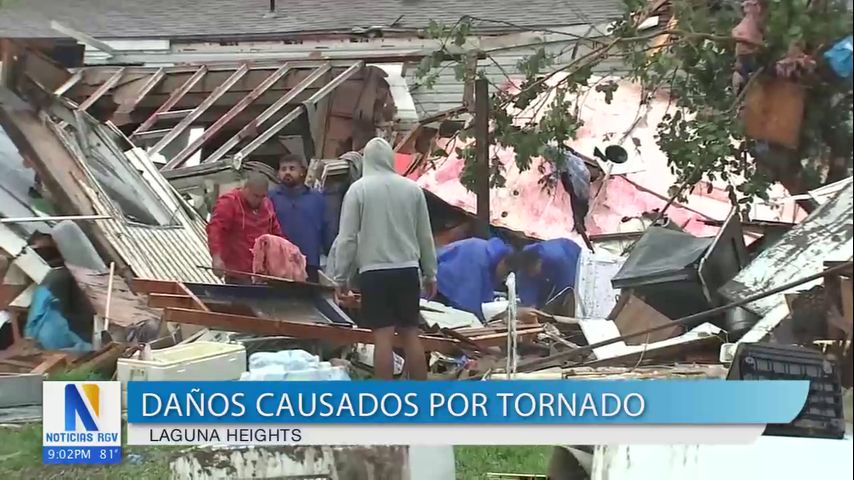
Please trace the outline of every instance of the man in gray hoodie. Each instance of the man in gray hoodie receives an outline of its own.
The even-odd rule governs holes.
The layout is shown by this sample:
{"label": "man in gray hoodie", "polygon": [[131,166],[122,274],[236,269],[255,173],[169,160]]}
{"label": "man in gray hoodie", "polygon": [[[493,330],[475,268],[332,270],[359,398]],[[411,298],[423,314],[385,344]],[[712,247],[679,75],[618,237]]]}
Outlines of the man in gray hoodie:
{"label": "man in gray hoodie", "polygon": [[418,336],[419,306],[422,287],[429,299],[435,295],[437,262],[425,197],[416,183],[397,174],[393,166],[394,154],[390,145],[382,138],[374,138],[365,146],[362,177],[349,188],[343,202],[339,232],[333,250],[333,277],[341,294],[346,293],[350,272],[358,271],[361,297],[361,316],[363,326],[374,332],[374,370],[378,379],[393,379],[393,344],[396,332],[403,342],[409,379],[426,380],[427,370],[424,351]]}

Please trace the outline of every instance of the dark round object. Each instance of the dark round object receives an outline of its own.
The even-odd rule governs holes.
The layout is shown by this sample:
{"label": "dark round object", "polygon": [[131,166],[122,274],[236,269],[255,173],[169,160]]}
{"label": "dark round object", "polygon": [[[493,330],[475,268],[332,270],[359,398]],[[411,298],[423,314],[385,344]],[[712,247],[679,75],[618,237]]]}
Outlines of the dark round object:
{"label": "dark round object", "polygon": [[612,145],[605,148],[605,156],[608,161],[619,164],[625,163],[628,159],[628,155],[625,149],[617,145]]}

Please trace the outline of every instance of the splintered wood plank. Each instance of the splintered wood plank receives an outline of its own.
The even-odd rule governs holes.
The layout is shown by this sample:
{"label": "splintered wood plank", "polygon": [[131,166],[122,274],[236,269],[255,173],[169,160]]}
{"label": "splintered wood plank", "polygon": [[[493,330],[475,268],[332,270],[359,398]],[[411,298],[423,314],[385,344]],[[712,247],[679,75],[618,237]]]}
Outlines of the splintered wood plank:
{"label": "splintered wood plank", "polygon": [[[145,297],[136,294],[121,276],[116,275],[113,279],[109,310],[109,317],[111,325],[129,328],[148,322],[159,322],[159,312],[148,306]],[[68,266],[69,270],[97,315],[104,318],[108,317],[107,306],[107,292],[109,288],[109,275],[78,267]]]}
{"label": "splintered wood plank", "polygon": [[[486,347],[497,347],[505,345],[506,343],[508,332],[504,332],[502,333],[498,333],[485,335],[474,337],[469,337],[472,342],[478,345]],[[517,337],[520,342],[528,342],[533,340],[544,330],[540,327],[536,328],[528,329],[522,329],[517,331]]]}

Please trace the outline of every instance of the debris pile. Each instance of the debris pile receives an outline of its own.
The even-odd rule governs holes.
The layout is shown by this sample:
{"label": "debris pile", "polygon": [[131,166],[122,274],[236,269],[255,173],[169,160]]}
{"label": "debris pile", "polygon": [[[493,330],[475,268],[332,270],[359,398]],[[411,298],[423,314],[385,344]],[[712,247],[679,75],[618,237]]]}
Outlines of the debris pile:
{"label": "debris pile", "polygon": [[[316,283],[253,272],[225,272],[248,281],[224,284],[214,273],[204,228],[212,196],[232,185],[247,171],[276,178],[272,160],[292,148],[313,159],[308,182],[322,189],[334,235],[344,193],[361,171],[360,147],[387,125],[388,89],[377,70],[360,62],[310,62],[64,70],[35,49],[8,41],[15,54],[2,57],[16,64],[0,87],[0,156],[4,173],[0,178],[0,372],[35,377],[73,375],[121,380],[345,380],[372,376],[374,331],[358,327],[361,304],[358,294],[336,299],[335,288],[323,274]],[[420,301],[420,335],[432,379],[757,378],[773,378],[773,370],[745,371],[745,358],[757,358],[776,348],[790,376],[823,383],[834,394],[820,400],[834,407],[799,419],[803,433],[839,437],[843,390],[852,388],[852,185],[851,178],[811,196],[818,207],[798,224],[748,222],[737,213],[700,224],[692,213],[689,231],[672,222],[647,222],[635,236],[597,230],[591,238],[597,252],[582,248],[566,274],[570,287],[543,282],[542,301],[529,306],[516,305],[516,298],[527,298],[524,270],[511,262],[513,246],[535,243],[532,230],[513,231],[507,221],[493,229],[508,245],[503,259],[489,257],[491,287],[474,310],[456,305],[441,278],[439,298]],[[452,216],[467,217],[440,207],[429,210],[439,246],[467,236]],[[174,143],[196,122],[209,125],[201,137]],[[827,365],[825,377],[810,377],[805,365]],[[405,377],[405,358],[395,355],[395,377]],[[19,406],[22,401],[2,397],[1,407]],[[509,217],[530,217],[523,205]],[[214,87],[200,81],[207,76],[222,83]],[[460,283],[477,273],[461,271]],[[248,91],[233,96],[236,84]],[[423,178],[427,191],[435,178]]]}

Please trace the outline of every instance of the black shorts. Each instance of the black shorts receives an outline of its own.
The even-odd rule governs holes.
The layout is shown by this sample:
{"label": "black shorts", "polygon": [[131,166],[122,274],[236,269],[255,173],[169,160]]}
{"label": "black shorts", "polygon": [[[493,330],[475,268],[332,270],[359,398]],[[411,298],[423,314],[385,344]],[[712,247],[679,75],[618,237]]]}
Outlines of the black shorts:
{"label": "black shorts", "polygon": [[420,318],[419,307],[421,290],[419,268],[402,268],[400,269],[374,270],[361,273],[359,279],[360,292],[361,296],[360,326],[369,329],[377,329],[390,327],[405,328],[414,328],[418,326]]}

